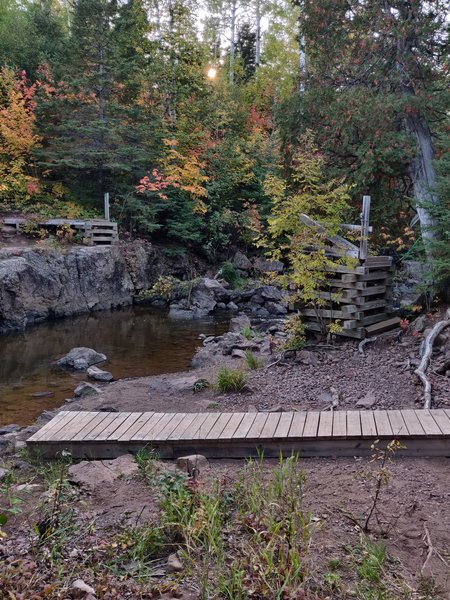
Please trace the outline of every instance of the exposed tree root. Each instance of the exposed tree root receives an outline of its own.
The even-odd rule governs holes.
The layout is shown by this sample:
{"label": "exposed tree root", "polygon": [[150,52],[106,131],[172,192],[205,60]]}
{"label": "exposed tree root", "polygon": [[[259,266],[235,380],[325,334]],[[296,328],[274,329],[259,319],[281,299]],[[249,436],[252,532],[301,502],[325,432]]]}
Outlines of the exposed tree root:
{"label": "exposed tree root", "polygon": [[444,329],[450,325],[450,309],[448,309],[446,313],[446,319],[438,322],[435,325],[424,341],[421,351],[422,358],[418,367],[414,372],[422,382],[424,386],[424,408],[427,409],[431,408],[432,396],[431,394],[432,388],[431,384],[426,375],[427,370],[430,362],[433,349],[433,345],[435,340]]}

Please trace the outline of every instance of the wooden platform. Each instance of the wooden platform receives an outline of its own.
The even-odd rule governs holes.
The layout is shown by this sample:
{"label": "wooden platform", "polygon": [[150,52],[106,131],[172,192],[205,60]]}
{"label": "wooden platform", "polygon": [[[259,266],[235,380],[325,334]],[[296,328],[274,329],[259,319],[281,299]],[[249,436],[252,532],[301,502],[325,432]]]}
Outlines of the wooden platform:
{"label": "wooden platform", "polygon": [[[92,219],[88,220],[55,218],[47,220],[37,221],[35,224],[42,228],[52,231],[61,226],[68,226],[75,230],[82,236],[84,244],[89,246],[98,245],[112,245],[118,241],[118,232],[117,223],[103,219]],[[32,223],[29,219],[21,218],[4,218],[0,223],[0,230],[4,233],[20,233],[22,227]]]}
{"label": "wooden platform", "polygon": [[281,451],[286,455],[294,451],[303,456],[359,456],[371,454],[371,445],[376,439],[385,444],[394,438],[400,440],[405,447],[399,454],[413,456],[450,456],[450,409],[373,411],[220,413],[88,412],[62,411],[27,441],[27,445],[42,452],[44,457],[51,457],[66,449],[76,458],[97,459],[115,457],[128,452],[135,452],[144,447],[154,448],[164,459],[192,453],[200,453],[212,458],[240,458],[256,455],[263,450],[265,457],[278,457]]}

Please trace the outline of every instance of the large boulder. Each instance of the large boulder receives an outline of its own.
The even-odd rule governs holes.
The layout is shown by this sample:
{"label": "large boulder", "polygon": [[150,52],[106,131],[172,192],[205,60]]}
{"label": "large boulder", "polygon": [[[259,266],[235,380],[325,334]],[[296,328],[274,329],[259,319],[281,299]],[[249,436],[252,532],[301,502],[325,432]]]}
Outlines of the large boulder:
{"label": "large boulder", "polygon": [[266,273],[282,273],[284,269],[284,264],[280,261],[272,260],[274,261],[269,261],[265,259],[261,258],[257,258],[254,262],[254,267],[255,271],[261,273],[261,274]]}
{"label": "large boulder", "polygon": [[61,367],[71,368],[78,370],[86,371],[90,366],[98,364],[107,360],[106,355],[99,353],[93,349],[84,347],[78,347],[70,350],[70,352],[59,360],[57,360],[55,364]]}
{"label": "large boulder", "polygon": [[238,251],[235,255],[233,259],[233,263],[238,270],[243,271],[249,271],[251,270],[253,266],[250,260],[242,253]]}
{"label": "large boulder", "polygon": [[413,306],[421,303],[423,298],[427,280],[427,269],[425,264],[417,261],[404,261],[397,270],[393,281],[392,294],[394,305],[399,308],[403,306]]}
{"label": "large boulder", "polygon": [[258,289],[256,292],[260,295],[266,300],[278,302],[282,300],[282,293],[277,287],[269,285],[265,285]]}

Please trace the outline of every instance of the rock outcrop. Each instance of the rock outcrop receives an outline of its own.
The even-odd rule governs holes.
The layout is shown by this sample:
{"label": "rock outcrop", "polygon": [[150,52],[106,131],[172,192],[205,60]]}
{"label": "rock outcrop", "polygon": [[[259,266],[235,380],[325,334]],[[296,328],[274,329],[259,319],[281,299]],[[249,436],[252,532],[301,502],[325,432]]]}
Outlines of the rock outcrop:
{"label": "rock outcrop", "polygon": [[104,247],[74,248],[64,253],[54,250],[30,248],[7,250],[0,250],[0,331],[25,328],[30,323],[42,321],[49,318],[79,314],[93,310],[107,309],[132,304],[134,288],[124,257],[116,246]]}

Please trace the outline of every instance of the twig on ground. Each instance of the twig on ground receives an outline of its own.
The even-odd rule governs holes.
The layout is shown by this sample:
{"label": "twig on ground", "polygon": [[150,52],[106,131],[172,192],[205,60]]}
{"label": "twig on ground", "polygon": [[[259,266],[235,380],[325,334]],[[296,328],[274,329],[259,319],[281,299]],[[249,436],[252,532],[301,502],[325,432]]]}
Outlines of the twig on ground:
{"label": "twig on ground", "polygon": [[450,308],[446,312],[446,318],[436,323],[424,341],[421,353],[422,356],[421,361],[418,367],[414,372],[422,382],[424,386],[424,408],[427,409],[431,408],[432,396],[431,397],[432,386],[426,375],[427,370],[431,359],[434,341],[443,330],[450,325]]}
{"label": "twig on ground", "polygon": [[425,524],[423,525],[425,534],[424,532],[423,540],[426,545],[428,549],[427,556],[421,568],[421,573],[423,574],[427,565],[433,554],[434,550],[434,549],[429,531],[426,525]]}

